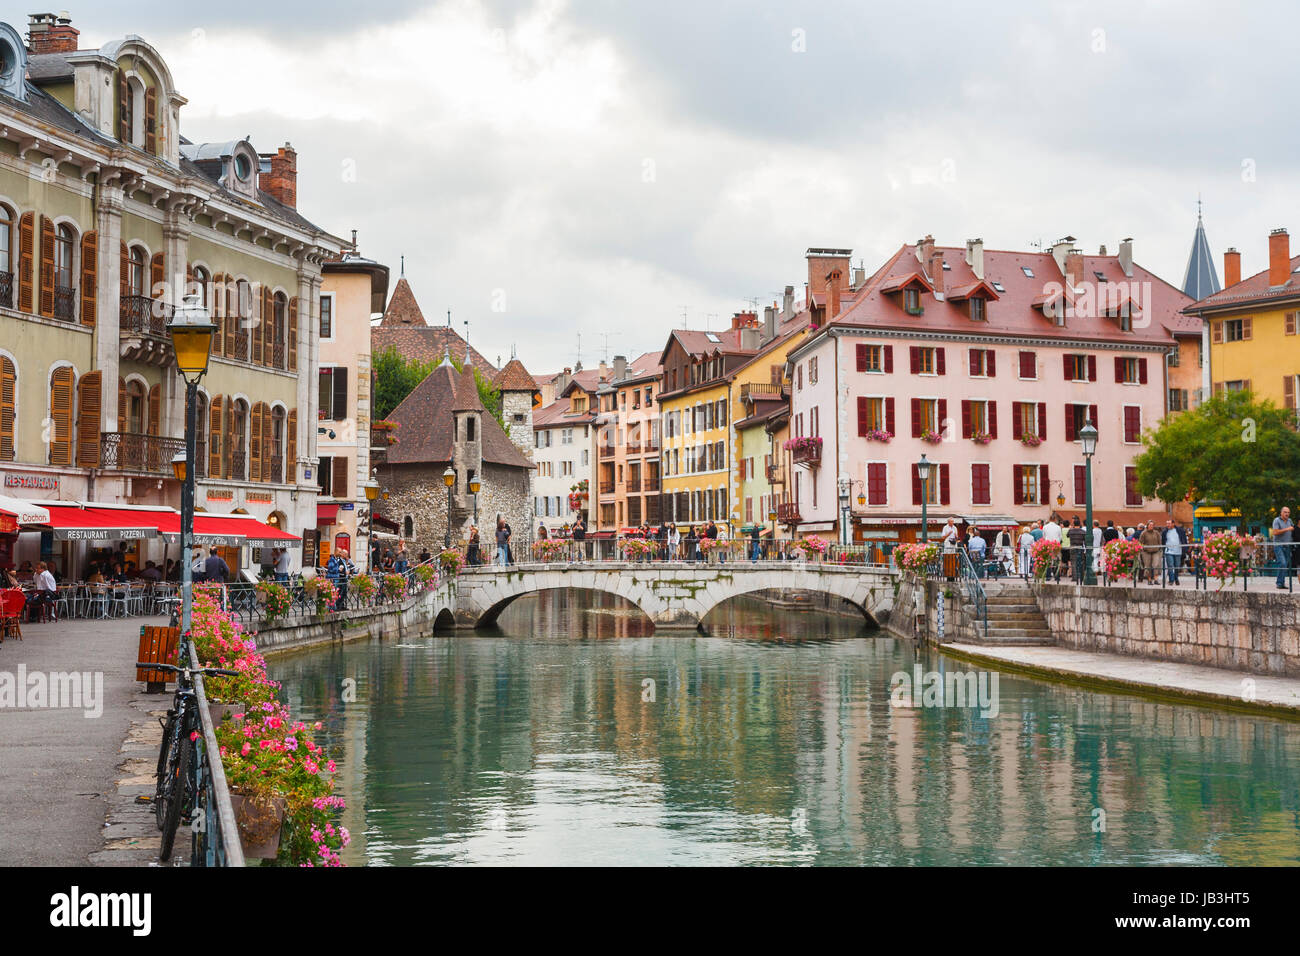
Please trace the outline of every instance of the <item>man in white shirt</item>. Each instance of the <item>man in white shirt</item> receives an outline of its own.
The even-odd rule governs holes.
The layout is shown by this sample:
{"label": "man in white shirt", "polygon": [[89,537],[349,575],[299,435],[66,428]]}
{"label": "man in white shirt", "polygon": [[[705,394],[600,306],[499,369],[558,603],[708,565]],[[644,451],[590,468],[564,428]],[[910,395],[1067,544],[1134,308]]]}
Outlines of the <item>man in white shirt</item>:
{"label": "man in white shirt", "polygon": [[1092,532],[1092,569],[1094,573],[1100,572],[1100,561],[1102,553],[1103,543],[1103,531],[1098,520],[1094,520]]}
{"label": "man in white shirt", "polygon": [[275,562],[275,572],[277,581],[281,583],[288,583],[291,564],[288,548],[278,549],[278,552]]}
{"label": "man in white shirt", "polygon": [[944,552],[955,552],[957,546],[958,536],[958,532],[954,522],[954,518],[949,517],[941,532],[941,538]]}
{"label": "man in white shirt", "polygon": [[1063,534],[1061,526],[1056,522],[1053,515],[1043,526],[1043,539],[1060,543],[1063,538]]}
{"label": "man in white shirt", "polygon": [[34,576],[35,592],[34,604],[37,608],[48,607],[51,620],[57,621],[56,603],[57,587],[53,576],[44,562],[38,562]]}

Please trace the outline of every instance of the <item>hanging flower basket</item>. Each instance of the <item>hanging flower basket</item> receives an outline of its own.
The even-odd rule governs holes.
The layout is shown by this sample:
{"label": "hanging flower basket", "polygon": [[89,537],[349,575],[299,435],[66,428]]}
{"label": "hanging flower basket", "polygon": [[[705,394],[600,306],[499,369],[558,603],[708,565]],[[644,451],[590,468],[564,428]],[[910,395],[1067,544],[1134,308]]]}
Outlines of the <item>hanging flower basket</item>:
{"label": "hanging flower basket", "polygon": [[1238,576],[1244,573],[1247,564],[1243,555],[1243,547],[1248,539],[1234,531],[1228,530],[1207,535],[1204,540],[1203,551],[1207,575],[1218,580],[1220,591],[1227,583],[1235,582]]}

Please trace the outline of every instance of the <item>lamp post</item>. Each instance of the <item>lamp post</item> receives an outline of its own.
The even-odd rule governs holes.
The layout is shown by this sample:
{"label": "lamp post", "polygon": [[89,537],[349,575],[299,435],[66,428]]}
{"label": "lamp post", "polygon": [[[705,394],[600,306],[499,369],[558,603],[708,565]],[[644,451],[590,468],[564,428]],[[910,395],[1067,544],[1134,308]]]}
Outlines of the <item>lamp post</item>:
{"label": "lamp post", "polygon": [[841,477],[838,482],[838,496],[840,508],[840,542],[842,546],[846,546],[850,543],[849,538],[849,526],[850,494],[849,478]]}
{"label": "lamp post", "polygon": [[370,539],[367,543],[367,569],[373,571],[373,560],[374,548],[373,544],[374,530],[374,502],[379,498],[381,490],[376,477],[373,475],[363,486],[369,510],[369,523]]}
{"label": "lamp post", "polygon": [[478,495],[482,484],[476,475],[469,482],[469,490],[473,496],[474,508],[474,525],[477,526],[479,520],[478,507]]}
{"label": "lamp post", "polygon": [[930,476],[931,464],[923,453],[916,467],[921,486],[921,540],[923,544],[928,542],[928,481]]}
{"label": "lamp post", "polygon": [[[1079,434],[1085,459],[1085,527],[1089,544],[1094,540],[1093,529],[1092,458],[1096,451],[1098,431],[1091,421],[1086,421]],[[1085,585],[1092,585],[1096,583],[1092,560],[1085,558],[1084,581]]]}
{"label": "lamp post", "polygon": [[773,508],[768,511],[768,518],[771,524],[772,535],[770,544],[774,549],[776,545],[776,521],[778,516],[776,510]]}
{"label": "lamp post", "polygon": [[186,384],[186,406],[185,451],[183,460],[179,455],[172,459],[173,472],[181,483],[181,549],[183,561],[181,572],[182,600],[181,634],[188,634],[191,628],[193,593],[192,553],[194,544],[196,415],[197,387],[208,366],[212,339],[216,329],[200,296],[192,293],[183,297],[182,303],[174,312],[168,329],[178,370]]}
{"label": "lamp post", "polygon": [[451,542],[451,523],[452,519],[451,515],[452,505],[452,488],[456,480],[456,474],[453,468],[449,465],[443,474],[443,479],[447,489],[447,524],[444,541],[444,548],[449,550]]}

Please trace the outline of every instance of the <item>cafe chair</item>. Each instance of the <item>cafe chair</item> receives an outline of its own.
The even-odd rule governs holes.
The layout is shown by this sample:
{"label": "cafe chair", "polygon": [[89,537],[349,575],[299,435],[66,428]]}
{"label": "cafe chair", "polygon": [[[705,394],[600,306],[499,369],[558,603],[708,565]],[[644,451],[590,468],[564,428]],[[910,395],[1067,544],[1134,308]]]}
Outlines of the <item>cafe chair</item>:
{"label": "cafe chair", "polygon": [[21,616],[26,603],[26,596],[20,589],[7,589],[0,592],[0,644],[5,638],[22,640],[21,625]]}

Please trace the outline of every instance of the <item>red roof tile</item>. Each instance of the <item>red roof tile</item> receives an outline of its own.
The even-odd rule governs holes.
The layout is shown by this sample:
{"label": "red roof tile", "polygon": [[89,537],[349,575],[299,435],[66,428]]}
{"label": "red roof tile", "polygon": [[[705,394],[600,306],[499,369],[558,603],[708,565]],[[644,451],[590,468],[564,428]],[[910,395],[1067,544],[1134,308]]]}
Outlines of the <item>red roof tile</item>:
{"label": "red roof tile", "polygon": [[[472,374],[468,368],[459,373],[449,364],[434,369],[389,415],[389,419],[399,424],[400,442],[387,449],[387,461],[392,464],[441,463],[453,460],[455,433],[454,411],[483,410]],[[491,415],[485,413],[480,416],[482,457],[483,462],[525,468],[532,467],[532,463],[522,454]]]}
{"label": "red roof tile", "polygon": [[1291,259],[1287,282],[1276,288],[1269,286],[1269,269],[1265,269],[1193,304],[1187,311],[1196,311],[1244,306],[1258,302],[1264,302],[1275,299],[1285,299],[1300,296],[1300,286],[1295,273],[1300,267],[1300,255]]}

